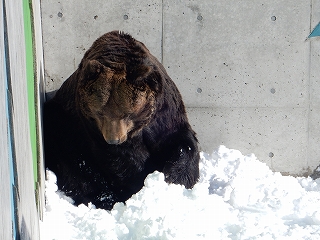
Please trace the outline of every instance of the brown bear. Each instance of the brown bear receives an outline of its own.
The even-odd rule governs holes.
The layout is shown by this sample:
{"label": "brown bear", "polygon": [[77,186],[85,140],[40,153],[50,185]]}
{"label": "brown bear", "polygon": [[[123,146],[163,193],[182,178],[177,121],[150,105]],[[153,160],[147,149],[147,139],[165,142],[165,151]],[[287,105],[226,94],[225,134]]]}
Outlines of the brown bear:
{"label": "brown bear", "polygon": [[75,204],[92,202],[97,208],[112,209],[115,202],[124,202],[143,187],[145,177],[156,170],[164,173],[166,182],[184,185],[187,188],[192,188],[199,178],[199,158],[198,143],[194,132],[189,124],[182,98],[176,86],[157,59],[151,54],[144,44],[136,40],[129,35],[117,31],[113,31],[103,35],[95,41],[85,54],[77,70],[66,80],[53,98],[44,104],[44,131],[45,165],[57,175],[57,187],[73,199]]}

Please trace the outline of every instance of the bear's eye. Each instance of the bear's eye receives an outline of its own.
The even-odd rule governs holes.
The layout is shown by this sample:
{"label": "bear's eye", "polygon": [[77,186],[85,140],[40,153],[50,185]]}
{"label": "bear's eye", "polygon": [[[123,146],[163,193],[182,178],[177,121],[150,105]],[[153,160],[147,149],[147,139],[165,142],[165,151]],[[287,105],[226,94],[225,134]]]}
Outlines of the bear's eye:
{"label": "bear's eye", "polygon": [[98,97],[99,92],[100,92],[96,85],[92,83],[88,86],[87,86],[86,90],[88,95],[97,95]]}
{"label": "bear's eye", "polygon": [[104,113],[99,111],[98,113],[97,111],[97,115],[100,117],[104,117],[105,114]]}
{"label": "bear's eye", "polygon": [[91,87],[88,89],[88,93],[91,95],[94,94],[95,90],[93,87]]}
{"label": "bear's eye", "polygon": [[135,84],[129,83],[128,81],[124,83],[128,86],[128,87],[134,91],[136,90],[141,92],[145,92],[146,90],[146,86],[145,84],[141,84],[137,85],[139,84]]}
{"label": "bear's eye", "polygon": [[94,72],[89,72],[84,75],[84,81],[87,82],[95,81],[100,75],[101,74],[101,70]]}
{"label": "bear's eye", "polygon": [[144,92],[145,92],[146,88],[146,86],[144,85],[140,86],[135,86],[134,88],[139,91]]}

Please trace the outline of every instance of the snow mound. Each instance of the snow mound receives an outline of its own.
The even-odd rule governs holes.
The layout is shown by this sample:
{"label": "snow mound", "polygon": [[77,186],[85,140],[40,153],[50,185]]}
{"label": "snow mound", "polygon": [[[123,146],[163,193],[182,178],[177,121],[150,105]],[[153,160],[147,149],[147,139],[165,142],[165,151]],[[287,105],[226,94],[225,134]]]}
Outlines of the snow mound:
{"label": "snow mound", "polygon": [[96,240],[117,239],[251,239],[320,239],[320,180],[313,180],[309,178],[296,178],[288,176],[283,176],[279,173],[273,173],[265,164],[258,161],[254,155],[244,156],[238,151],[222,146],[211,154],[201,153],[200,170],[200,180],[191,191],[179,185],[167,184],[162,173],[154,172],[147,177],[143,189],[129,199],[125,204],[117,203],[111,211],[96,209],[94,205],[75,207],[70,199],[57,190],[55,174],[47,170],[46,193],[46,209],[43,222],[41,222],[41,240],[79,239],[84,240],[92,239]]}

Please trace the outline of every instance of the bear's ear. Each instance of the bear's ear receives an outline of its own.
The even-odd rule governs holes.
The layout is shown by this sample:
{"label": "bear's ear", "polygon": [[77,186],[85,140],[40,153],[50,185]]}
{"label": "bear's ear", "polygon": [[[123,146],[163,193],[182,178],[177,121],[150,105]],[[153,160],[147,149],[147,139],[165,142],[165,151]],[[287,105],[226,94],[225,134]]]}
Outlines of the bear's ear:
{"label": "bear's ear", "polygon": [[82,60],[79,66],[79,69],[82,69],[85,79],[89,79],[88,80],[92,79],[96,79],[100,74],[103,70],[103,65],[99,62],[95,60]]}

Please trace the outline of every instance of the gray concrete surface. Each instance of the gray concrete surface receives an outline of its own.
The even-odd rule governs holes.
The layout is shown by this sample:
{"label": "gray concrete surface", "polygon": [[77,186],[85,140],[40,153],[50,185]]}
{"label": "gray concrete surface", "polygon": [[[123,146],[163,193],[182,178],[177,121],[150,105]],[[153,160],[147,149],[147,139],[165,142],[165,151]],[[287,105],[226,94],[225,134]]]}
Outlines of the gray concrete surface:
{"label": "gray concrete surface", "polygon": [[41,5],[43,30],[46,90],[48,92],[57,89],[61,84],[76,68],[85,51],[95,39],[104,33],[116,29],[128,32],[141,41],[145,43],[152,53],[161,60],[169,74],[179,87],[187,107],[190,121],[198,134],[201,149],[209,153],[222,144],[239,150],[246,154],[254,153],[262,161],[266,163],[275,171],[299,175],[311,172],[320,162],[320,151],[318,144],[320,139],[319,76],[319,39],[305,39],[320,20],[319,0],[306,1],[262,0],[252,1],[248,0],[238,1],[225,0],[209,1],[192,0],[112,1],[75,1],[42,0]]}
{"label": "gray concrete surface", "polygon": [[[301,174],[316,166],[308,157],[309,85],[309,63],[310,43],[305,41],[310,29],[310,2],[301,1],[283,1],[272,1],[190,1],[166,2],[168,10],[164,14],[164,65],[183,93],[187,106],[191,107],[190,119],[198,133],[203,149],[208,150],[221,144],[241,150],[245,154],[252,152],[276,171]],[[174,57],[169,56],[174,52]]]}
{"label": "gray concrete surface", "polygon": [[88,1],[78,1],[74,0],[68,1],[63,1],[41,0],[43,40],[45,63],[46,91],[49,92],[57,89],[73,72],[77,67],[85,52],[97,38],[106,32],[118,29],[125,32],[129,32],[135,37],[146,43],[155,56],[161,59],[162,49],[161,45],[162,33],[162,0],[146,1],[142,0],[134,1],[102,1],[98,0]]}
{"label": "gray concrete surface", "polygon": [[[308,159],[312,165],[319,165],[320,157],[320,150],[319,146],[320,140],[320,67],[320,37],[315,37],[317,38],[312,38],[308,41],[310,45],[310,55],[309,53],[310,61],[310,69],[309,73],[310,81],[310,88],[309,88],[310,99],[309,124],[309,135],[308,148],[309,154]],[[310,29],[313,30],[320,21],[320,1],[313,1],[313,6],[311,10],[311,20]]]}

